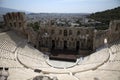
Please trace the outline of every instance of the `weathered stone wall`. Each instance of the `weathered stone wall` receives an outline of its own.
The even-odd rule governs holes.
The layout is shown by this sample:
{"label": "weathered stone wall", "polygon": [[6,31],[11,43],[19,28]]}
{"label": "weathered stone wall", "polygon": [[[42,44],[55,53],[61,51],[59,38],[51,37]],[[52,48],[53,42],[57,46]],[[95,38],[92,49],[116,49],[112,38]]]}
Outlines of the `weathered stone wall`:
{"label": "weathered stone wall", "polygon": [[109,34],[109,43],[114,42],[112,41],[120,40],[120,20],[115,20],[110,22],[109,31],[108,36]]}
{"label": "weathered stone wall", "polygon": [[41,26],[40,31],[39,29],[40,34],[39,35],[39,39],[38,39],[39,41],[38,46],[41,47],[47,47],[51,49],[53,48],[56,49],[65,49],[67,46],[67,49],[72,50],[94,50],[94,51],[98,48],[103,47],[105,46],[104,39],[107,39],[108,44],[116,40],[120,39],[120,20],[115,20],[110,22],[110,25],[109,29],[105,30],[95,30],[94,28],[88,27],[65,27],[49,26]]}
{"label": "weathered stone wall", "polygon": [[44,47],[48,47],[52,49],[54,48],[55,49],[61,49],[76,50],[80,50],[78,49],[85,50],[92,50],[93,48],[93,36],[94,28],[90,27],[92,28],[84,27],[64,27],[50,26],[52,27],[47,26],[45,27],[41,27],[39,33],[40,31],[39,42],[39,46]]}
{"label": "weathered stone wall", "polygon": [[37,45],[37,33],[31,28],[33,27],[28,27],[26,30],[27,34],[28,42],[33,44],[36,48]]}
{"label": "weathered stone wall", "polygon": [[102,30],[96,31],[95,29],[94,33],[95,31],[94,36],[94,45],[93,43],[94,47],[94,50],[100,47],[104,47],[105,45],[104,41],[105,37],[107,40],[108,46],[110,42],[111,43],[117,40],[120,40],[120,20],[113,20],[115,21],[111,21],[109,27],[110,28],[106,30]]}
{"label": "weathered stone wall", "polygon": [[110,24],[109,29],[105,30],[96,30],[92,27],[67,27],[52,25],[50,23],[47,25],[42,25],[41,23],[41,26],[38,32],[35,31],[31,28],[33,27],[27,26],[27,24],[25,14],[26,13],[20,12],[14,12],[10,13],[7,13],[7,14],[2,17],[4,17],[4,21],[7,27],[18,32],[27,36],[28,40],[28,42],[32,43],[34,45],[38,48],[45,47],[45,48],[54,49],[60,49],[64,50],[64,49],[81,51],[92,50],[96,50],[97,48],[105,46],[104,39],[106,38],[108,40],[108,44],[114,41],[119,40],[120,40],[120,20],[115,20],[110,22]]}
{"label": "weathered stone wall", "polygon": [[108,35],[109,31],[107,30],[97,30],[99,31],[95,30],[94,33],[94,44],[93,42],[94,48],[93,46],[94,50],[95,50],[100,47],[104,47],[105,46],[104,39],[108,39]]}
{"label": "weathered stone wall", "polygon": [[13,13],[8,13],[2,17],[4,17],[5,26],[6,25],[9,29],[14,30],[21,35],[23,35],[27,37],[28,38],[28,42],[32,43],[34,45],[36,45],[37,40],[36,42],[37,38],[36,40],[37,34],[33,29],[28,26],[27,25],[25,13],[21,12],[11,12]]}
{"label": "weathered stone wall", "polygon": [[25,34],[26,21],[25,17],[25,13],[21,12],[11,12],[13,13],[8,13],[2,17],[4,17],[4,19],[5,23],[8,28],[14,30],[15,30],[24,34]]}

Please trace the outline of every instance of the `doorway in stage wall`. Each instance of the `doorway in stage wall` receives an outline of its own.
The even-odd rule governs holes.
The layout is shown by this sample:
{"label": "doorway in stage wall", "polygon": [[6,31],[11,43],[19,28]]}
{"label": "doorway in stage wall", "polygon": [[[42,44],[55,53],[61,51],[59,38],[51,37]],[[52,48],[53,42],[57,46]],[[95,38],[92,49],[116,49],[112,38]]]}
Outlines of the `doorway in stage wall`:
{"label": "doorway in stage wall", "polygon": [[66,51],[67,47],[67,41],[64,41],[64,48]]}
{"label": "doorway in stage wall", "polygon": [[78,51],[80,47],[79,45],[80,43],[78,40],[76,43],[76,51]]}
{"label": "doorway in stage wall", "polygon": [[[57,49],[57,48],[55,48],[55,41],[54,40],[52,40],[52,50],[51,50],[51,55],[49,56],[49,59],[51,59],[51,60],[59,60],[59,61],[70,61],[70,62],[76,62],[77,59],[77,56],[76,55],[78,54],[76,50],[69,50],[68,46],[67,46],[67,40],[65,40],[63,41],[63,49]],[[55,49],[54,48],[55,48]]]}
{"label": "doorway in stage wall", "polygon": [[55,42],[56,41],[52,40],[52,50],[56,49],[55,48]]}

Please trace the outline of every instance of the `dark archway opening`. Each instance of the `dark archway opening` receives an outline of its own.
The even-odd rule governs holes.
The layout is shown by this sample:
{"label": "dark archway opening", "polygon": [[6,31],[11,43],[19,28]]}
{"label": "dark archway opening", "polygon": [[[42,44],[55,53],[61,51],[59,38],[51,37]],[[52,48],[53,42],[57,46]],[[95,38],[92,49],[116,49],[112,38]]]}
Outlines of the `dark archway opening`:
{"label": "dark archway opening", "polygon": [[64,41],[64,48],[66,51],[67,47],[67,41]]}
{"label": "dark archway opening", "polygon": [[56,41],[52,40],[52,50],[55,49],[55,42]]}
{"label": "dark archway opening", "polygon": [[79,45],[80,43],[78,40],[76,43],[76,51],[78,51],[80,47]]}

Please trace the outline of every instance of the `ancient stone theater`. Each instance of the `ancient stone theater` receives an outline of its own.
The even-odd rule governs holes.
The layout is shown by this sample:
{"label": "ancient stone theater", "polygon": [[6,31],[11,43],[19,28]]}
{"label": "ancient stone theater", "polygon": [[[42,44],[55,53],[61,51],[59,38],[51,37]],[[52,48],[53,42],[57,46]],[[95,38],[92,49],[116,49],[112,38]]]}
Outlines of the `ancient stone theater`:
{"label": "ancient stone theater", "polygon": [[5,15],[4,16],[5,23],[8,28],[14,30],[23,34],[28,38],[28,42],[29,42],[35,46],[37,48],[42,51],[53,51],[57,50],[70,51],[76,51],[78,54],[83,53],[82,55],[84,54],[88,54],[105,45],[104,40],[105,39],[107,39],[107,42],[110,43],[114,41],[114,40],[118,40],[120,37],[120,21],[118,20],[111,21],[108,29],[106,30],[97,30],[93,27],[83,27],[85,26],[77,27],[63,26],[51,25],[51,23],[48,24],[50,25],[46,25],[40,24],[40,26],[38,32],[34,31],[28,24],[27,26],[27,22],[25,17],[25,13],[19,12],[17,13],[8,13]]}
{"label": "ancient stone theater", "polygon": [[21,12],[13,12],[11,13],[7,13],[4,17],[4,23],[5,25],[1,28],[0,26],[0,80],[120,80],[120,20],[114,20],[110,22],[109,27],[108,29],[104,30],[97,30],[93,27],[77,26],[76,27],[72,26],[60,26],[51,24],[51,20],[48,20],[48,23],[44,24],[39,24],[37,28],[33,26],[34,27],[31,27],[27,19],[27,15],[25,13]]}

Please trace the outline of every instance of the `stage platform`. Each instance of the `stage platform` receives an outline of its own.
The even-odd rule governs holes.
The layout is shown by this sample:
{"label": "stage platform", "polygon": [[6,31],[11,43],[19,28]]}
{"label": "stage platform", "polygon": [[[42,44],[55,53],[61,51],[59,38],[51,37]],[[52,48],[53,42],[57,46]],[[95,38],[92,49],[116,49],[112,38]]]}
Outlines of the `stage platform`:
{"label": "stage platform", "polygon": [[52,50],[50,55],[49,58],[49,59],[54,60],[68,61],[72,62],[76,62],[78,54],[77,51],[65,50]]}

